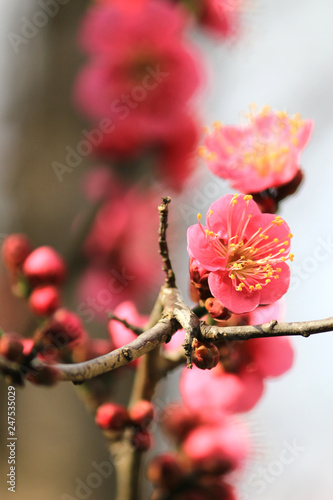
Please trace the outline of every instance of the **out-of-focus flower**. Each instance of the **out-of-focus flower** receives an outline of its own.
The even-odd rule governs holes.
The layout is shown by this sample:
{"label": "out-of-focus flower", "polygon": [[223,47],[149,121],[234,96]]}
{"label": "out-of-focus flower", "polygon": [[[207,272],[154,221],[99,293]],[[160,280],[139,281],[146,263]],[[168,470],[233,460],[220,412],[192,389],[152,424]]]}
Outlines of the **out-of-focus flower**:
{"label": "out-of-focus flower", "polygon": [[[293,361],[293,351],[290,341],[287,337],[255,339],[241,342],[231,342],[227,344],[220,345],[220,363],[212,370],[203,372],[195,368],[183,372],[180,386],[182,398],[187,406],[195,411],[203,407],[230,412],[242,412],[251,410],[262,396],[264,389],[264,379],[272,377],[278,377],[291,368]],[[281,321],[284,307],[282,300],[268,306],[260,307],[246,315],[234,316],[223,325],[240,324],[261,324],[275,319]]]}
{"label": "out-of-focus flower", "polygon": [[208,282],[212,295],[233,313],[240,314],[251,311],[261,304],[270,304],[279,299],[288,290],[290,278],[290,271],[286,261],[293,260],[293,254],[289,254],[291,234],[288,225],[281,217],[270,214],[262,214],[251,195],[240,196],[236,195],[226,195],[211,205],[206,218],[206,229],[200,224],[201,214],[198,215],[199,223],[190,227],[188,231],[188,254],[193,258],[205,269],[209,271]]}
{"label": "out-of-focus flower", "polygon": [[122,122],[121,126],[129,129],[145,142],[164,136],[167,131],[172,131],[178,111],[184,108],[198,87],[200,79],[197,57],[186,43],[183,34],[183,29],[186,18],[178,7],[167,2],[151,0],[134,12],[118,8],[110,3],[103,3],[94,7],[88,11],[81,32],[81,45],[92,55],[91,59],[79,74],[74,91],[74,97],[80,109],[95,120],[111,118],[115,128]]}
{"label": "out-of-focus flower", "polygon": [[297,174],[300,168],[300,154],[309,140],[314,123],[310,120],[303,120],[299,114],[290,117],[284,112],[274,112],[267,106],[257,113],[249,112],[248,117],[249,123],[244,126],[226,126],[219,123],[215,124],[213,132],[209,133],[205,140],[204,146],[200,148],[199,152],[207,161],[209,169],[218,176],[230,181],[232,187],[244,193],[254,193],[281,186],[291,181]]}
{"label": "out-of-focus flower", "polygon": [[182,492],[181,499],[203,499],[210,498],[216,500],[224,499],[229,500],[235,500],[234,490],[228,484],[228,474],[232,471],[242,467],[250,448],[249,441],[245,427],[234,417],[227,416],[221,412],[204,405],[189,409],[179,404],[171,404],[164,411],[161,417],[162,424],[168,435],[176,441],[178,452],[155,458],[148,467],[147,475],[152,481],[156,489],[152,498],[161,499],[168,493]]}
{"label": "out-of-focus flower", "polygon": [[147,173],[151,167],[157,178],[176,191],[182,188],[195,167],[196,159],[196,150],[199,139],[199,126],[196,120],[187,112],[181,112],[174,116],[173,127],[165,134],[155,139],[149,135],[144,141],[137,130],[129,127],[125,121],[121,122],[110,133],[104,134],[99,142],[93,149],[95,154],[107,161],[111,161],[116,166],[119,161],[120,168],[124,168],[123,162],[132,163],[142,156],[147,156]]}

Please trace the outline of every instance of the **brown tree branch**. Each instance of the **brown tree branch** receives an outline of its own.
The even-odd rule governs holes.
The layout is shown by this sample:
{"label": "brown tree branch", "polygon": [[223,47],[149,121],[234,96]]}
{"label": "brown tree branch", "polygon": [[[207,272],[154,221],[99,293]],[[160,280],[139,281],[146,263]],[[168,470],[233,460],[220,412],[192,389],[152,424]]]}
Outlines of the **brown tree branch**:
{"label": "brown tree branch", "polygon": [[[169,340],[178,329],[183,328],[189,337],[212,342],[239,340],[284,336],[300,336],[307,337],[314,334],[333,331],[333,317],[321,320],[287,323],[279,323],[272,321],[266,324],[254,326],[238,326],[220,327],[208,325],[199,319],[184,302],[177,288],[162,287],[160,297],[163,310],[162,317],[158,323],[128,344],[103,356],[82,363],[72,364],[62,364],[54,365],[60,372],[61,379],[70,381],[81,382],[123,366],[158,347]],[[8,369],[12,374],[19,370],[17,363],[10,362],[0,356],[0,370],[5,373]],[[33,359],[30,364],[31,370],[44,364],[37,359]]]}
{"label": "brown tree branch", "polygon": [[166,239],[166,233],[168,225],[168,206],[171,201],[171,197],[162,197],[162,204],[158,208],[160,215],[159,238],[159,252],[162,258],[163,265],[162,268],[166,274],[165,285],[173,289],[176,285],[175,275],[173,271],[169,255],[168,245]]}
{"label": "brown tree branch", "polygon": [[246,340],[258,338],[276,337],[283,336],[298,336],[309,337],[310,335],[333,331],[333,316],[325,319],[301,322],[279,323],[275,320],[265,324],[253,326],[252,325],[242,326],[219,327],[206,325],[203,321],[200,329],[202,335],[201,340],[208,340],[211,342],[215,342],[225,340]]}

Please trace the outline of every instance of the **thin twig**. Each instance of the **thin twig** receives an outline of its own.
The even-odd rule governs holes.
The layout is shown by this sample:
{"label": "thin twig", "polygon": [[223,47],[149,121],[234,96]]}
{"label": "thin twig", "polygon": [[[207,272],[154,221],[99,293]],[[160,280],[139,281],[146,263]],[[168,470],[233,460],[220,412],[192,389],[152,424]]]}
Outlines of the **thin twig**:
{"label": "thin twig", "polygon": [[127,328],[137,335],[141,335],[143,333],[144,329],[140,327],[137,327],[137,326],[130,323],[124,319],[122,319],[115,315],[113,312],[109,311],[107,312],[107,316],[109,320],[113,320],[119,322],[125,326]]}
{"label": "thin twig", "polygon": [[166,239],[166,233],[168,225],[168,206],[171,201],[171,197],[162,197],[162,204],[158,208],[160,215],[159,238],[159,252],[162,258],[163,264],[162,269],[166,274],[165,285],[173,289],[176,285],[175,275],[173,271],[169,255],[168,245]]}

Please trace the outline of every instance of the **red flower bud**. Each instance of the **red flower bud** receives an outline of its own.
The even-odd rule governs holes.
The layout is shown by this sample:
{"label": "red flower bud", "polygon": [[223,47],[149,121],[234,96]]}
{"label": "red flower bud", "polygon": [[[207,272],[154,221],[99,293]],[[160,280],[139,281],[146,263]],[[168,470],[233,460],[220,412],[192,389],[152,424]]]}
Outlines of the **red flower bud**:
{"label": "red flower bud", "polygon": [[169,453],[164,454],[154,458],[149,464],[146,473],[148,480],[155,486],[167,489],[172,490],[177,487],[177,486],[185,476],[185,472],[179,462],[178,458],[175,454]]}
{"label": "red flower bud", "polygon": [[63,259],[53,248],[46,246],[36,248],[29,256],[28,256],[23,265],[23,272],[27,277],[32,286],[35,286],[41,284],[52,284],[59,285],[64,281],[66,270],[65,264]]}
{"label": "red flower bud", "polygon": [[50,386],[54,385],[59,379],[60,373],[55,367],[51,366],[41,366],[43,367],[34,368],[33,371],[29,372],[26,378],[32,383],[39,385],[43,385]]}
{"label": "red flower bud", "polygon": [[35,315],[40,316],[49,316],[57,310],[60,306],[60,298],[59,291],[56,287],[51,285],[45,286],[41,285],[33,290],[30,296],[29,301],[29,306],[31,310]]}
{"label": "red flower bud", "polygon": [[219,300],[215,298],[211,297],[205,300],[205,307],[212,318],[219,320],[226,320],[230,318],[231,314],[229,310],[225,308]]}
{"label": "red flower bud", "polygon": [[214,344],[206,343],[202,343],[196,340],[194,343],[193,348],[192,361],[198,368],[203,369],[211,369],[215,367],[218,363],[220,358],[219,350]]}
{"label": "red flower bud", "polygon": [[211,296],[211,293],[208,284],[208,280],[209,272],[204,268],[195,260],[191,258],[189,264],[189,268],[191,284],[190,288],[191,300],[198,302],[207,298]]}
{"label": "red flower bud", "polygon": [[43,339],[47,341],[59,349],[64,349],[65,347],[72,348],[73,346],[83,342],[88,338],[80,318],[75,313],[63,308],[57,309],[50,319],[50,321],[43,332]]}
{"label": "red flower bud", "polygon": [[32,250],[31,245],[27,237],[23,234],[12,234],[5,239],[3,243],[2,250],[3,259],[7,268],[14,271],[19,269],[22,265]]}
{"label": "red flower bud", "polygon": [[152,437],[150,433],[148,431],[140,429],[140,430],[136,431],[133,436],[131,442],[132,440],[132,444],[136,450],[143,452],[149,450],[152,445]]}
{"label": "red flower bud", "polygon": [[173,405],[168,406],[162,416],[162,426],[165,432],[175,439],[179,442],[183,441],[191,430],[193,430],[200,423],[197,416],[190,410],[186,407],[182,405],[178,405],[173,404]]}
{"label": "red flower bud", "polygon": [[95,417],[95,421],[98,426],[103,429],[108,430],[122,430],[127,426],[129,422],[129,418],[127,409],[123,406],[113,403],[105,403],[100,406],[97,410]]}
{"label": "red flower bud", "polygon": [[153,419],[154,415],[154,407],[151,402],[144,400],[139,401],[130,409],[129,414],[131,420],[133,424],[143,427],[147,427]]}
{"label": "red flower bud", "polygon": [[21,338],[18,334],[14,333],[4,333],[0,338],[0,354],[6,358],[10,361],[18,362],[19,363],[22,361],[24,348],[23,342],[23,338]]}

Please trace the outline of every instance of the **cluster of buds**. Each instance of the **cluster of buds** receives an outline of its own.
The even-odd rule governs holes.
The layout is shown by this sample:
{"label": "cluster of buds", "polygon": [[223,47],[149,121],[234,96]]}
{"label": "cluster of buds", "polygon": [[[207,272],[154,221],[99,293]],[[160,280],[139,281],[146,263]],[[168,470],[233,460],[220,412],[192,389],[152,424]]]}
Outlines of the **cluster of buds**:
{"label": "cluster of buds", "polygon": [[32,367],[30,363],[35,354],[35,346],[32,339],[26,339],[16,333],[3,333],[0,337],[0,355],[13,364],[13,368],[3,368],[4,375],[5,375],[14,383],[23,384],[23,378],[25,378],[34,384],[50,386],[55,384],[59,378],[59,374],[57,369],[51,366]]}
{"label": "cluster of buds", "polygon": [[154,408],[151,402],[144,400],[140,400],[132,406],[129,410],[124,406],[110,402],[101,405],[97,410],[95,417],[96,424],[108,434],[113,439],[117,440],[121,439],[126,431],[128,431],[131,444],[136,449],[143,452],[149,450],[152,444],[152,437],[149,431],[149,427],[154,417]]}
{"label": "cluster of buds", "polygon": [[13,292],[17,295],[23,297],[28,298],[29,307],[33,314],[40,317],[47,317],[54,313],[61,305],[59,287],[64,282],[66,271],[66,267],[63,259],[54,249],[48,246],[42,246],[33,250],[29,241],[25,235],[21,234],[14,234],[7,237],[3,245],[3,259],[11,277]]}
{"label": "cluster of buds", "polygon": [[[42,326],[36,331],[32,340],[12,338],[7,343],[5,348],[5,340],[2,340],[3,348],[1,353],[8,359],[22,365],[26,364],[25,357],[26,351],[22,357],[27,341],[30,346],[30,360],[35,356],[44,361],[50,362],[62,360],[70,362],[74,349],[88,344],[89,339],[80,318],[73,312],[61,307],[60,288],[66,277],[66,266],[62,257],[52,248],[48,246],[42,246],[33,250],[32,246],[25,234],[12,234],[5,239],[2,250],[3,259],[11,278],[13,292],[20,297],[26,298],[30,309],[33,314],[43,320]],[[110,351],[109,342],[107,347],[104,346],[104,353]],[[39,374],[32,378],[38,380],[42,378]]]}
{"label": "cluster of buds", "polygon": [[155,457],[149,464],[147,470],[147,476],[155,488],[150,500],[160,500],[164,498],[174,498],[178,500],[231,500],[235,498],[233,488],[228,484],[227,475],[240,466],[247,452],[248,445],[244,433],[240,432],[236,424],[222,415],[209,415],[202,412],[194,412],[181,405],[171,405],[164,411],[163,427],[166,433],[174,440],[178,450],[173,453],[168,453]]}

